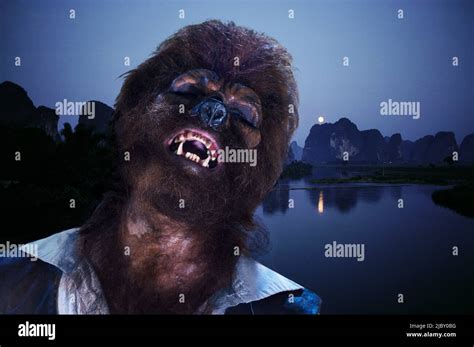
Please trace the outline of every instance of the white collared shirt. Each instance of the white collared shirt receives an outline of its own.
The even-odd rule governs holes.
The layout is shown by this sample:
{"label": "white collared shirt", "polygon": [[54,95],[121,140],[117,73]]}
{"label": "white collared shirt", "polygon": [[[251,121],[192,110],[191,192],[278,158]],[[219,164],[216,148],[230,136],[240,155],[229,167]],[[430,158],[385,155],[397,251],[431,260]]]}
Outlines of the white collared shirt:
{"label": "white collared shirt", "polygon": [[[109,314],[109,309],[98,278],[88,260],[80,253],[78,245],[79,239],[79,228],[74,228],[53,235],[44,239],[38,240],[22,247],[27,254],[29,249],[37,249],[37,254],[33,255],[61,270],[62,274],[58,290],[57,308],[59,314]],[[231,287],[223,289],[214,294],[210,300],[212,314],[224,314],[228,308],[242,304],[260,300],[282,292],[293,291],[303,289],[303,287],[248,257],[241,256],[237,263],[233,283]]]}

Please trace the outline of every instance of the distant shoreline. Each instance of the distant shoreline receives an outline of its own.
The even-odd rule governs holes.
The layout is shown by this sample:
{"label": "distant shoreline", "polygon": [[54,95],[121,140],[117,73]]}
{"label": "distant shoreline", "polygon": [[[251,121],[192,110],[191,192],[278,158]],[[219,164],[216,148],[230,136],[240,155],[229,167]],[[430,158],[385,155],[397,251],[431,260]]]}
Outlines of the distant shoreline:
{"label": "distant shoreline", "polygon": [[[469,166],[465,165],[459,166],[419,166],[375,165],[373,166],[362,166],[340,167],[341,170],[356,171],[366,171],[356,175],[345,178],[337,178],[315,179],[310,180],[311,183],[319,184],[326,183],[381,183],[404,184],[427,184],[444,186],[448,185],[463,184],[472,181],[474,176],[474,166]],[[316,166],[313,170],[317,170]]]}
{"label": "distant shoreline", "polygon": [[[294,177],[288,179],[299,179],[307,177],[307,183],[313,186],[298,188],[298,190],[308,190],[319,189],[329,185],[342,185],[350,183],[385,184],[386,185],[409,185],[413,184],[426,185],[433,185],[445,188],[435,191],[432,195],[432,199],[435,204],[451,209],[460,214],[467,217],[474,218],[474,165],[457,165],[459,164],[438,166],[432,165],[428,166],[414,165],[410,165],[402,166],[394,164],[388,165],[335,165],[313,166],[310,174],[308,175],[308,168],[299,163],[298,166],[294,166],[292,172],[301,167],[305,170]],[[358,172],[353,176],[341,178],[308,178],[318,168],[322,169],[333,168],[341,171]]]}

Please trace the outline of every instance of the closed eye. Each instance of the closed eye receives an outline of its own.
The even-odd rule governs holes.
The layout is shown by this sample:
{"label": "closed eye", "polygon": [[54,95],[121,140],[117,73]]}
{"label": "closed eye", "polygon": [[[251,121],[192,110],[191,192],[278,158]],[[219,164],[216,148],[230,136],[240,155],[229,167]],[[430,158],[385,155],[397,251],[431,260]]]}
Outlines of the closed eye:
{"label": "closed eye", "polygon": [[172,85],[170,89],[171,92],[177,95],[183,96],[186,97],[191,97],[203,95],[204,93],[201,89],[196,87],[195,85],[188,83],[180,85]]}
{"label": "closed eye", "polygon": [[231,109],[230,112],[231,116],[241,122],[245,123],[245,124],[254,128],[256,128],[257,123],[255,118],[237,109]]}
{"label": "closed eye", "polygon": [[[211,87],[217,88],[216,84],[218,80],[218,76],[211,71],[200,69],[189,71],[178,76],[172,81],[169,91],[173,93],[179,94],[185,96],[202,95],[208,91]],[[217,90],[212,88],[210,90]]]}
{"label": "closed eye", "polygon": [[193,97],[195,97],[199,95],[199,94],[193,92],[179,91],[172,91],[172,93],[179,96],[188,98]]}

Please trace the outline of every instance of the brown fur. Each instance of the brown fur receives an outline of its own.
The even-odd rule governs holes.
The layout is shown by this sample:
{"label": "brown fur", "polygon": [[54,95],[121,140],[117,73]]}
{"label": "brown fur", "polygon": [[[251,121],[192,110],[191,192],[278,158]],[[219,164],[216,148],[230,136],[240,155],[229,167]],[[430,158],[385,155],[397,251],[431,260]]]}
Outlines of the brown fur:
{"label": "brown fur", "polygon": [[[121,181],[117,192],[109,194],[81,230],[83,237],[83,249],[98,273],[111,311],[117,313],[193,313],[217,290],[231,283],[237,258],[233,253],[236,246],[244,253],[250,252],[252,236],[257,235],[258,227],[253,219],[254,211],[279,177],[291,136],[297,124],[297,91],[291,68],[291,57],[284,48],[271,38],[231,23],[225,24],[218,21],[209,21],[201,24],[185,27],[160,45],[154,55],[128,74],[117,100],[114,126],[117,143]],[[189,127],[202,128],[197,119],[178,114],[178,104],[185,102],[187,109],[192,108],[199,100],[186,100],[166,92],[172,81],[179,75],[193,69],[206,69],[214,72],[226,82],[238,83],[250,88],[260,97],[263,117],[259,133],[261,140],[257,147],[258,165],[254,168],[247,164],[227,163],[214,172],[196,175],[175,163],[163,145],[166,138],[181,128]],[[246,133],[240,125],[232,123],[221,132],[210,131],[224,147],[246,148]],[[122,160],[124,151],[129,151],[131,159],[128,163]],[[178,302],[179,294],[185,294],[185,305]],[[240,66],[233,66],[234,57],[240,57]],[[288,113],[290,103],[295,105],[295,114]],[[130,256],[124,255],[124,247],[130,247]],[[180,198],[185,200],[185,208],[179,208]]]}

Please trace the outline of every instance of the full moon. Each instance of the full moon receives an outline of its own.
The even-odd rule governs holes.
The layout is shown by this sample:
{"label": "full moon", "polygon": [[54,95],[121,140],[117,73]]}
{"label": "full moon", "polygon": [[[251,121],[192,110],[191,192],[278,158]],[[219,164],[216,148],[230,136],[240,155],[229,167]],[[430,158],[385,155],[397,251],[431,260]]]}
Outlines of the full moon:
{"label": "full moon", "polygon": [[321,123],[325,122],[324,121],[324,117],[323,116],[319,116],[318,118],[318,122]]}

